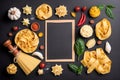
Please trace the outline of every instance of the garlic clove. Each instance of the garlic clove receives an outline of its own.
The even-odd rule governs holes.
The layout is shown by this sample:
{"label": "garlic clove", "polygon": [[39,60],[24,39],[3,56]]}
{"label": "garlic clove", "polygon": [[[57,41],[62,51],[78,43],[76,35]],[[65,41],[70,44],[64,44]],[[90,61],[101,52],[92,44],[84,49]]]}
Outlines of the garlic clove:
{"label": "garlic clove", "polygon": [[109,42],[107,40],[105,47],[106,52],[109,53],[111,52],[111,46]]}
{"label": "garlic clove", "polygon": [[18,20],[17,16],[13,16],[14,18],[14,20]]}
{"label": "garlic clove", "polygon": [[31,55],[39,57],[42,61],[44,58],[42,53],[40,52],[35,52]]}
{"label": "garlic clove", "polygon": [[14,20],[14,16],[12,15],[10,15],[11,20]]}

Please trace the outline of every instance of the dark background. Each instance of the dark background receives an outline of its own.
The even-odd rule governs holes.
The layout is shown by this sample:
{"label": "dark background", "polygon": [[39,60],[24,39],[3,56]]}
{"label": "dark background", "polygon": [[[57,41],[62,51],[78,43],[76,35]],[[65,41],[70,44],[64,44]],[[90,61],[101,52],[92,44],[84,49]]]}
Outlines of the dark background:
{"label": "dark background", "polygon": [[[120,32],[120,24],[119,26],[120,20],[120,15],[119,17],[120,11],[120,0],[1,0],[0,3],[0,80],[120,80],[120,58],[120,52],[119,54],[120,44],[119,40],[120,38],[119,36]],[[2,46],[4,45],[2,45],[5,40],[9,39],[13,40],[14,38],[14,36],[13,37],[9,37],[7,36],[8,32],[9,32],[13,31],[11,30],[13,26],[19,26],[21,30],[22,29],[27,27],[21,25],[22,18],[25,18],[28,17],[30,18],[36,15],[34,13],[36,8],[43,3],[47,3],[52,6],[53,10],[53,16],[49,19],[59,19],[58,17],[54,15],[55,11],[55,8],[60,5],[64,5],[67,6],[68,11],[68,15],[63,18],[59,18],[62,19],[73,19],[70,14],[70,13],[76,5],[77,6],[87,6],[88,10],[91,6],[95,5],[104,4],[111,4],[115,6],[116,7],[113,11],[115,18],[114,20],[111,19],[107,17],[104,10],[103,9],[99,18],[94,19],[96,23],[97,22],[103,18],[105,17],[109,19],[111,21],[112,29],[112,34],[110,38],[107,40],[111,43],[112,49],[111,54],[108,54],[108,55],[112,61],[112,66],[111,71],[109,74],[103,75],[97,74],[94,70],[90,75],[86,74],[86,69],[85,67],[81,75],[76,75],[67,68],[67,64],[69,63],[56,63],[58,64],[62,64],[64,70],[62,75],[58,77],[55,77],[50,71],[52,70],[45,71],[45,74],[42,76],[37,75],[37,69],[40,67],[38,67],[28,76],[25,75],[17,64],[16,65],[18,66],[18,70],[17,74],[13,76],[11,75],[7,75],[6,72],[6,66],[13,62],[13,56],[9,53],[8,53],[7,49]],[[22,12],[22,7],[23,7],[27,4],[31,6],[32,6],[32,15],[25,16],[27,15],[22,14],[21,18],[17,21],[12,21],[7,18],[7,13],[8,9],[15,6],[19,8]],[[41,21],[37,19],[33,20],[30,20],[30,23],[36,21],[40,23],[41,27],[40,31],[45,32],[44,31],[44,21]],[[91,19],[88,14],[88,11],[86,11],[87,19],[86,24],[89,24],[89,20]],[[97,47],[102,47],[104,48],[105,41],[103,41],[103,44],[99,46],[98,45],[94,48],[90,50],[94,50]],[[76,27],[76,38],[79,37],[80,37],[78,33],[79,32],[79,28]],[[80,16],[80,13],[77,13],[77,17],[75,19],[77,24]],[[44,38],[40,38],[40,44],[44,44]],[[55,63],[45,63],[50,66],[57,64]],[[74,62],[78,65],[80,65],[80,62],[76,62],[78,61]],[[13,32],[14,35],[18,32]],[[84,39],[86,43],[87,40],[88,39]],[[92,25],[94,29],[94,27],[96,25]],[[43,53],[44,53],[44,51],[40,51]],[[28,29],[30,27],[29,25]],[[82,55],[81,58],[82,60]],[[39,31],[38,32],[35,33],[38,33]],[[93,35],[92,37],[94,37]],[[64,36],[64,33],[63,34]]]}

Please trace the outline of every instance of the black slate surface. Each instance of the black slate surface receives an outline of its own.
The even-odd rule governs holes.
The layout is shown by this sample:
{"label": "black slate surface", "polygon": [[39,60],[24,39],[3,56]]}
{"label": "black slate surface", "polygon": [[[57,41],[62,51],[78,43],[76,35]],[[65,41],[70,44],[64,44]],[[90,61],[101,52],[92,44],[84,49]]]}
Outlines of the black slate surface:
{"label": "black slate surface", "polygon": [[72,23],[48,23],[47,26],[47,52],[48,58],[46,59],[72,59]]}
{"label": "black slate surface", "polygon": [[[120,75],[119,77],[120,71],[120,60],[119,62],[120,54],[120,49],[119,51],[120,45],[120,36],[119,38],[120,30],[119,22],[120,16],[120,0],[1,0],[0,3],[0,80],[120,80]],[[36,15],[34,14],[36,7],[43,3],[47,3],[51,5],[53,9],[60,5],[64,5],[67,6],[68,11],[68,15],[65,17],[60,19],[73,19],[70,15],[69,13],[73,10],[74,7],[78,5],[82,7],[83,6],[87,6],[88,10],[92,5],[107,4],[112,4],[117,8],[113,9],[114,16],[115,14],[115,19],[113,20],[107,17],[105,14],[104,9],[101,13],[100,17],[95,19],[94,18],[95,22],[97,22],[103,18],[105,17],[109,19],[111,21],[112,29],[112,34],[110,38],[107,40],[111,43],[112,49],[111,54],[108,54],[108,55],[112,61],[112,66],[111,71],[109,74],[103,75],[97,74],[94,70],[90,75],[86,74],[86,69],[85,67],[81,75],[76,75],[72,72],[68,70],[67,65],[69,63],[57,63],[58,64],[62,64],[64,70],[62,75],[58,77],[55,77],[50,71],[52,70],[45,71],[45,74],[42,76],[38,76],[37,73],[37,69],[40,67],[38,67],[28,76],[26,76],[17,64],[16,64],[18,67],[18,71],[16,75],[7,75],[6,72],[6,66],[13,62],[13,56],[9,53],[8,53],[7,49],[2,46],[4,45],[2,45],[5,40],[9,39],[13,40],[13,38],[17,32],[13,32],[14,36],[12,37],[8,37],[7,34],[13,30],[10,29],[14,26],[18,26],[22,29],[27,27],[21,25],[22,18],[30,17],[28,18],[30,18]],[[16,6],[17,7],[22,11],[22,7],[26,5],[27,4],[31,6],[32,6],[33,12],[32,10],[32,15],[25,16],[27,15],[22,14],[21,18],[17,21],[12,21],[8,19],[7,14],[7,10],[12,7]],[[41,21],[37,19],[29,21],[31,22],[31,23],[35,21],[39,22],[41,26],[41,27],[40,31],[44,32],[44,21]],[[78,35],[79,29],[79,28],[76,28],[76,38],[81,36]],[[99,46],[98,45],[94,48],[92,50],[96,48],[97,47],[104,47],[105,41],[103,41],[103,44]],[[79,19],[80,15],[80,13],[77,13],[76,24]],[[49,19],[59,19],[58,17],[54,15]],[[44,44],[44,38],[41,38],[40,41],[41,41],[39,45],[42,44]],[[45,64],[49,64],[49,66],[55,65],[56,63],[47,63]],[[91,18],[87,17],[86,25],[87,24]],[[76,61],[75,63],[79,65],[80,65],[80,63]],[[87,15],[89,17],[88,12],[85,12]],[[53,10],[53,14],[55,11],[55,10]],[[88,39],[84,39],[85,41]],[[43,51],[42,51],[43,53],[45,52]],[[95,26],[94,24],[93,27]],[[82,55],[81,58],[82,60]],[[36,33],[38,33],[37,31]]]}

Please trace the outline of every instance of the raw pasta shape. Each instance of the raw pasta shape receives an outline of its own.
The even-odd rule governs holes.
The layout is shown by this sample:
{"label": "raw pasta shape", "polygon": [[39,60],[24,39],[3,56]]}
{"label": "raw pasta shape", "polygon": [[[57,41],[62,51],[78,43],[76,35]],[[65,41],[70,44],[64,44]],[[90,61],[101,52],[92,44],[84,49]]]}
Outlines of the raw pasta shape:
{"label": "raw pasta shape", "polygon": [[87,67],[88,68],[87,72],[88,74],[92,72],[94,70],[95,70],[99,73],[101,74],[105,74],[110,73],[112,61],[106,56],[108,55],[105,55],[105,53],[102,48],[97,48],[96,51],[85,51],[84,56],[84,57],[81,61],[81,63],[85,66],[83,67]]}
{"label": "raw pasta shape", "polygon": [[35,33],[28,29],[24,29],[20,31],[16,34],[15,39],[15,44],[22,50],[27,53],[30,53],[34,52],[37,48],[39,43],[39,39],[36,33]]}
{"label": "raw pasta shape", "polygon": [[95,32],[97,37],[99,38],[97,39],[104,40],[105,40],[110,37],[111,33],[112,33],[110,21],[107,19],[105,18],[103,19],[99,22],[96,24]]}

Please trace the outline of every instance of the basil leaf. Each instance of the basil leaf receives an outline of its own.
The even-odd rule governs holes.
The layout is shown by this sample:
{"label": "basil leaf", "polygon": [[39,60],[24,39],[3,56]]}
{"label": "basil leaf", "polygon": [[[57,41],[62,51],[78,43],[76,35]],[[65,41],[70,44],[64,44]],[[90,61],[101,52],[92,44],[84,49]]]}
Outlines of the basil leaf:
{"label": "basil leaf", "polygon": [[84,52],[85,48],[85,44],[83,40],[80,38],[79,37],[76,41],[74,46],[75,52],[76,53],[78,57],[78,62],[80,57]]}
{"label": "basil leaf", "polygon": [[111,5],[107,5],[107,7],[113,9],[111,8],[115,8],[115,6]]}
{"label": "basil leaf", "polygon": [[114,18],[111,8],[107,7],[106,7],[106,11],[105,11],[107,16],[111,18],[111,19],[115,19]]}
{"label": "basil leaf", "polygon": [[80,74],[82,73],[83,68],[82,64],[81,66],[78,66],[74,64],[68,64],[69,69],[73,72],[79,75]]}
{"label": "basil leaf", "polygon": [[78,70],[78,66],[74,64],[68,64],[69,69],[73,72],[75,73],[79,72],[76,70]]}
{"label": "basil leaf", "polygon": [[77,73],[78,75],[82,73],[83,68],[82,64],[81,66],[79,66],[77,71],[79,71]]}
{"label": "basil leaf", "polygon": [[105,6],[106,5],[98,5],[97,7],[101,10],[103,10]]}

